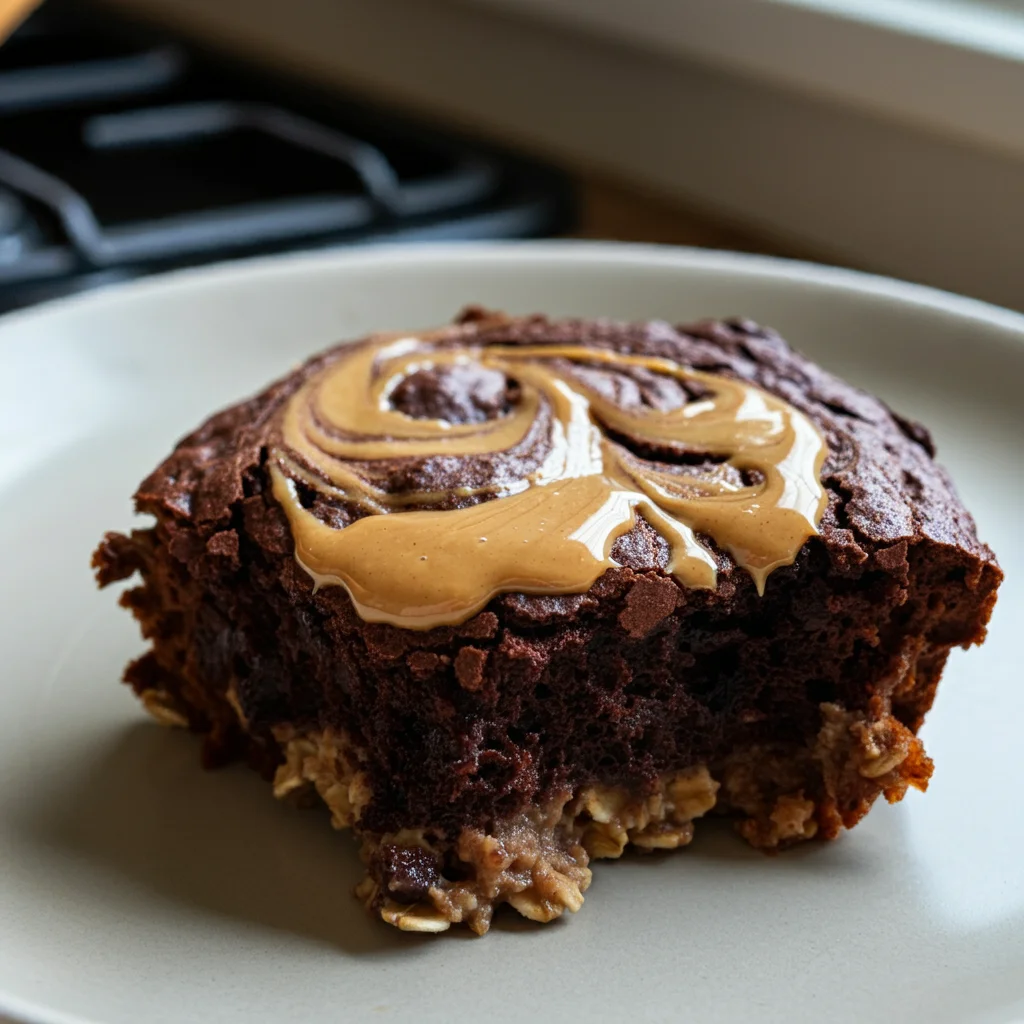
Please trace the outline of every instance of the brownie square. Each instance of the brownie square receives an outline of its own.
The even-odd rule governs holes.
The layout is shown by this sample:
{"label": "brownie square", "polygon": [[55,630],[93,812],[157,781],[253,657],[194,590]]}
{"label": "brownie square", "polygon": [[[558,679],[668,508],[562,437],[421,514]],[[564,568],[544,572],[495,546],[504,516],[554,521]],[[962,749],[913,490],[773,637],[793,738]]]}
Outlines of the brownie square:
{"label": "brownie square", "polygon": [[[729,814],[747,841],[769,851],[807,839],[831,839],[860,820],[880,794],[892,801],[926,786],[933,767],[917,737],[951,647],[981,643],[1002,574],[935,457],[928,431],[804,359],[772,331],[741,320],[680,325],[510,317],[471,309],[449,328],[419,336],[452,360],[399,373],[385,397],[407,420],[496,429],[522,409],[529,380],[482,363],[479,352],[554,349],[574,353],[563,372],[608,408],[661,413],[706,400],[700,381],[719,379],[781,401],[813,426],[822,443],[820,516],[789,561],[758,580],[735,551],[699,530],[695,535],[713,564],[712,585],[687,586],[672,569],[673,547],[643,507],[609,547],[607,565],[590,586],[577,593],[500,591],[462,618],[424,628],[374,620],[339,581],[314,573],[297,557],[295,517],[304,513],[340,535],[364,518],[488,506],[546,458],[543,405],[516,444],[480,456],[384,455],[352,463],[360,481],[390,506],[367,509],[288,444],[286,418],[313,384],[358,349],[346,344],[322,354],[252,399],[217,414],[184,440],[138,488],[135,507],[156,522],[129,535],[108,534],[93,557],[100,585],[138,574],[142,582],[121,597],[152,645],[124,677],[158,720],[200,733],[208,766],[241,756],[272,779],[277,797],[322,797],[336,827],[351,827],[360,839],[368,872],[359,894],[382,919],[410,931],[440,931],[459,921],[483,933],[502,902],[540,922],[580,908],[594,858],[686,845],[697,817]],[[600,430],[628,463],[726,488],[751,488],[760,477],[709,452],[624,434],[607,413]],[[656,370],[669,363],[697,376],[693,387]],[[472,579],[476,564],[468,558],[455,577]],[[343,431],[333,436],[340,452],[351,442]]]}

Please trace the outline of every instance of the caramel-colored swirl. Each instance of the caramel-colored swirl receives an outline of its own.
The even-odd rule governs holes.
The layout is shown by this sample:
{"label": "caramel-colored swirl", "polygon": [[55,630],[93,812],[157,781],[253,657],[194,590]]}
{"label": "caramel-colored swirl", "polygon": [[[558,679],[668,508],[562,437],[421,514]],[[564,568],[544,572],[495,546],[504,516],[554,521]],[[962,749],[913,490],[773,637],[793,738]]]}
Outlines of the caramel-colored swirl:
{"label": "caramel-colored swirl", "polygon": [[[616,540],[634,527],[638,513],[662,535],[671,550],[668,571],[687,587],[714,588],[717,560],[696,535],[709,536],[750,574],[761,594],[770,571],[793,561],[804,542],[815,533],[827,500],[818,476],[827,448],[812,422],[781,399],[740,381],[683,367],[668,359],[572,345],[440,344],[426,337],[383,338],[351,349],[306,382],[287,402],[271,467],[274,494],[288,516],[298,561],[318,585],[344,585],[363,619],[419,629],[463,622],[499,593],[560,594],[586,592],[614,562],[610,553]],[[498,371],[517,384],[517,400],[506,413],[480,422],[456,423],[407,415],[391,399],[401,383],[422,370],[451,373],[467,367]],[[516,478],[444,492],[388,490],[366,470],[381,462],[504,455],[519,447],[540,422],[546,427],[545,441],[530,470]],[[628,408],[599,393],[582,369],[661,375],[700,395],[667,412],[644,404]],[[705,456],[718,464],[699,473],[636,455],[615,438],[630,438],[644,450]],[[359,511],[346,525],[333,525],[300,500],[300,489]],[[453,496],[465,507],[435,509]]]}

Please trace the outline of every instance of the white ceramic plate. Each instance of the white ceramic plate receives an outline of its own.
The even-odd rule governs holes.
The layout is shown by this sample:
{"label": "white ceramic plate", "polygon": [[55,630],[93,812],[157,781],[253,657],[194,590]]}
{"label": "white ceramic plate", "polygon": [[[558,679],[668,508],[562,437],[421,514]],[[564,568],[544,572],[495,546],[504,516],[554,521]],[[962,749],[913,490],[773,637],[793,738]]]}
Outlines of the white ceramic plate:
{"label": "white ceramic plate", "polygon": [[[364,1021],[656,1020],[793,1022],[964,1021],[1004,1024],[1024,1019],[1024,741],[1024,698],[1018,645],[1024,620],[1022,444],[1024,440],[1024,317],[909,285],[820,268],[727,254],[600,245],[539,245],[376,250],[233,265],[154,280],[17,315],[0,324],[0,1012],[32,1022],[144,1024]],[[408,936],[371,921],[348,894],[360,871],[349,836],[332,832],[323,816],[277,805],[264,782],[242,768],[203,774],[194,738],[152,725],[118,681],[124,662],[142,647],[113,593],[96,593],[88,568],[89,552],[105,530],[130,526],[130,492],[177,438],[215,408],[243,396],[332,340],[376,329],[437,325],[470,301],[521,312],[675,319],[744,313],[777,327],[809,355],[933,427],[944,460],[1008,574],[984,649],[954,653],[924,735],[938,768],[930,792],[875,809],[863,825],[837,842],[769,858],[749,851],[724,828],[699,826],[693,847],[673,855],[599,864],[582,914],[543,928],[502,917],[487,938]]]}

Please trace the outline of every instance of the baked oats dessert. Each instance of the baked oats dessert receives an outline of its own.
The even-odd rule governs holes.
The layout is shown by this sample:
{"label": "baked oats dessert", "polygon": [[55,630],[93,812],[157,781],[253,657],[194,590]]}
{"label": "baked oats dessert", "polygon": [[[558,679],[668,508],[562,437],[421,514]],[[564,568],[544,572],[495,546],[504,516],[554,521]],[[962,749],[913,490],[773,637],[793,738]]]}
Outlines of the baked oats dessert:
{"label": "baked oats dessert", "polygon": [[129,535],[108,534],[93,557],[100,584],[140,576],[121,598],[152,645],[124,676],[156,719],[202,734],[205,764],[242,757],[267,774],[277,797],[320,795],[336,827],[354,830],[368,871],[358,893],[372,911],[405,931],[441,931],[460,921],[482,934],[501,903],[538,922],[581,908],[593,859],[686,845],[702,815],[729,815],[747,842],[769,851],[853,827],[880,794],[893,801],[926,786],[933,767],[917,737],[951,647],[981,643],[1002,574],[934,455],[928,431],[808,362],[771,331],[740,320],[683,326],[512,317],[471,308],[450,328],[340,345],[198,428],[140,485],[134,502],[156,522]]}

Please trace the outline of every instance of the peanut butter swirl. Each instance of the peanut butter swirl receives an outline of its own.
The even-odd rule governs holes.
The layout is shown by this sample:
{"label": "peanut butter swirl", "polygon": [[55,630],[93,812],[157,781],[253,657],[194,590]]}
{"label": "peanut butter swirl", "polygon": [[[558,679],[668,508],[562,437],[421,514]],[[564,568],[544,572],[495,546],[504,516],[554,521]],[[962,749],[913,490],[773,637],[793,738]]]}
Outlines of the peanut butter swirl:
{"label": "peanut butter swirl", "polygon": [[[818,476],[827,450],[813,423],[786,402],[748,383],[684,367],[669,359],[574,345],[485,343],[477,337],[460,348],[426,336],[379,338],[352,348],[305,383],[286,403],[270,468],[275,498],[288,514],[297,560],[318,586],[343,585],[363,619],[422,630],[467,620],[499,593],[560,594],[585,592],[611,566],[613,543],[642,517],[665,539],[671,552],[667,571],[688,588],[715,588],[719,562],[698,536],[708,536],[752,577],[760,594],[772,570],[791,563],[806,540],[816,533],[827,499]],[[473,368],[497,371],[516,384],[517,399],[507,412],[478,423],[414,417],[395,407],[392,397],[403,381],[424,370],[453,373]],[[515,477],[444,491],[388,490],[367,470],[384,460],[466,459],[513,453],[540,427],[545,435],[529,469]],[[674,380],[695,397],[668,411],[644,405],[625,407],[608,398],[583,371],[645,372]],[[644,450],[708,457],[700,472],[639,455],[619,441],[625,437]],[[308,494],[321,494],[331,505],[354,508],[359,516],[338,527],[309,507]],[[464,508],[430,508],[453,500]]]}

